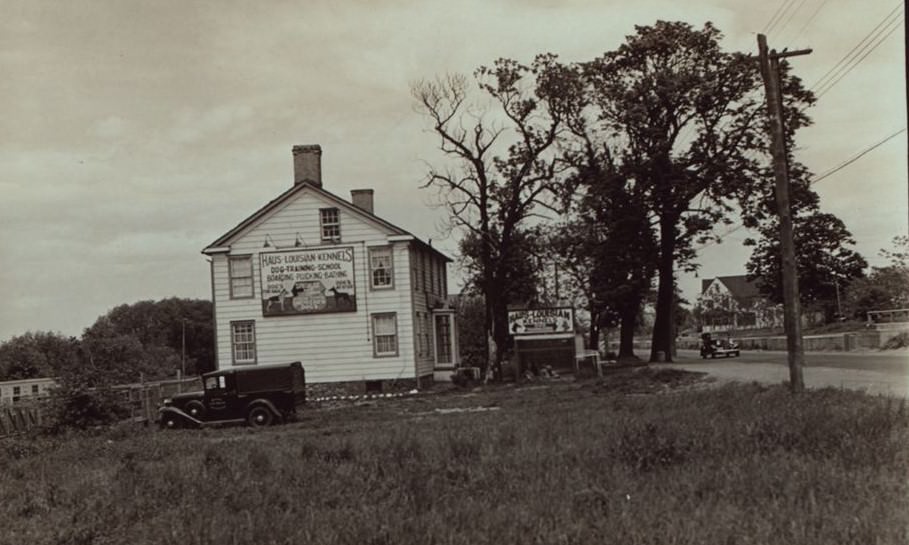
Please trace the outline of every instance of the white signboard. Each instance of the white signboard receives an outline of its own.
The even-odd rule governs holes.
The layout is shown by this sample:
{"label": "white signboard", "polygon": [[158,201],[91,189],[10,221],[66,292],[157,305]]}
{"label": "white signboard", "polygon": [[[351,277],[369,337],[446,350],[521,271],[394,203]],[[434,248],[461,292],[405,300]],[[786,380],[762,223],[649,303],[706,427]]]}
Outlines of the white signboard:
{"label": "white signboard", "polygon": [[508,312],[508,319],[509,333],[513,335],[527,335],[561,333],[573,333],[574,329],[573,318],[573,309],[569,307],[553,307],[547,308],[512,310]]}
{"label": "white signboard", "polygon": [[356,298],[354,276],[354,249],[350,246],[329,248],[312,248],[260,253],[260,267],[263,316],[271,316],[356,311]]}

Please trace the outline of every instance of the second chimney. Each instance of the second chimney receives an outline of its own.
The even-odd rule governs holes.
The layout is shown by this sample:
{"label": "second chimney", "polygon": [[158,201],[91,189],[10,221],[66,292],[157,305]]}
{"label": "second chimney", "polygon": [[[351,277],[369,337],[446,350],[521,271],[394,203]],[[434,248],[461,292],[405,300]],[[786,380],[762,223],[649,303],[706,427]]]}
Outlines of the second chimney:
{"label": "second chimney", "polygon": [[356,189],[351,191],[351,202],[357,207],[371,214],[374,214],[374,205],[373,201],[374,189]]}
{"label": "second chimney", "polygon": [[318,187],[322,187],[321,170],[321,157],[322,151],[320,145],[295,145],[292,149],[294,164],[294,184],[297,185],[305,182]]}

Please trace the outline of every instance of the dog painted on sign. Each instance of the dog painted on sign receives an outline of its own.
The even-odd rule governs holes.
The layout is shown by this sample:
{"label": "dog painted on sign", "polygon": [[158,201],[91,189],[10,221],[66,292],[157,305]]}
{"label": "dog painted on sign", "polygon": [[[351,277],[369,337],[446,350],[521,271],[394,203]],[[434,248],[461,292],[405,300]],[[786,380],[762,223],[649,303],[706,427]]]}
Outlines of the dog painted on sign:
{"label": "dog painted on sign", "polygon": [[349,306],[353,305],[353,301],[349,293],[340,291],[333,287],[328,290],[332,293],[335,300],[336,307]]}
{"label": "dog painted on sign", "polygon": [[[275,310],[284,311],[286,308],[288,300],[292,299],[292,296],[283,286],[281,291],[278,295],[272,296],[267,299],[267,311],[274,312]],[[277,305],[277,309],[273,308]]]}

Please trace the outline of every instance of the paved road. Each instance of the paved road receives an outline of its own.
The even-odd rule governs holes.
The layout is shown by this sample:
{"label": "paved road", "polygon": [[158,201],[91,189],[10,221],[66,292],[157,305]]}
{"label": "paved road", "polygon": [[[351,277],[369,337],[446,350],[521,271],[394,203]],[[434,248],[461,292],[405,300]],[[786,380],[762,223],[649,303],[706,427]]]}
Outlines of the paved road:
{"label": "paved road", "polygon": [[[903,351],[895,351],[881,352],[810,352],[805,354],[805,367],[825,367],[841,369],[851,369],[865,371],[875,371],[909,378],[909,352]],[[788,365],[787,353],[783,351],[750,351],[746,350],[737,358],[717,358],[716,361],[735,360],[745,363],[771,363],[783,365]],[[699,363],[708,362],[714,360],[701,360],[698,351],[690,350],[678,350],[678,362],[694,362]]]}
{"label": "paved road", "polygon": [[[863,390],[869,393],[909,397],[909,356],[905,352],[891,354],[869,353],[806,353],[806,366],[803,372],[805,383],[809,388],[832,387]],[[740,358],[721,358],[714,360],[702,360],[697,352],[681,350],[672,366],[707,373],[717,380],[771,383],[781,383],[789,380],[786,352],[757,351],[744,353]]]}

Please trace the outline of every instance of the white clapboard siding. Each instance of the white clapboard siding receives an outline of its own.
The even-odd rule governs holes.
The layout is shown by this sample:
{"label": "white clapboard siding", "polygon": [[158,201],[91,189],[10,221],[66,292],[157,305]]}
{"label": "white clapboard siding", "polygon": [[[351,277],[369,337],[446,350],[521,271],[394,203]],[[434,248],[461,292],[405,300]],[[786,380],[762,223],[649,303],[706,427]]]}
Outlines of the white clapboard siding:
{"label": "white clapboard siding", "polygon": [[[230,244],[230,255],[252,255],[254,295],[251,299],[230,299],[227,254],[214,254],[212,258],[217,337],[218,368],[226,368],[232,366],[231,321],[255,320],[257,363],[261,365],[294,361],[302,361],[309,382],[327,382],[415,378],[412,312],[408,251],[410,242],[394,242],[394,290],[369,290],[368,245],[384,244],[393,232],[379,223],[340,207],[341,242],[322,245],[326,247],[352,247],[354,251],[354,270],[357,304],[356,312],[325,313],[264,318],[261,309],[261,280],[259,266],[259,253],[293,248],[298,234],[305,247],[320,247],[319,208],[336,207],[333,202],[312,191],[301,191],[296,197],[249,228]],[[396,357],[373,357],[371,314],[394,311],[397,315],[398,353]],[[263,248],[266,234],[273,247]]]}
{"label": "white clapboard siding", "polygon": [[[416,369],[418,376],[424,376],[433,373],[435,366],[434,323],[431,311],[432,307],[430,303],[431,295],[443,299],[447,296],[440,289],[442,282],[438,281],[427,284],[424,280],[431,276],[424,273],[427,257],[434,262],[438,272],[444,275],[447,263],[434,253],[412,248],[410,254],[409,265],[412,291],[413,303],[413,312],[412,319],[415,324],[419,313],[425,329],[422,342],[428,345],[421,355],[418,349],[420,342],[414,334],[411,345],[415,355]],[[416,324],[413,329],[417,330]]]}

